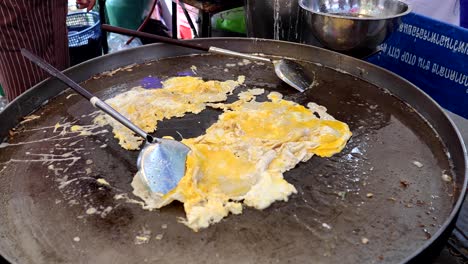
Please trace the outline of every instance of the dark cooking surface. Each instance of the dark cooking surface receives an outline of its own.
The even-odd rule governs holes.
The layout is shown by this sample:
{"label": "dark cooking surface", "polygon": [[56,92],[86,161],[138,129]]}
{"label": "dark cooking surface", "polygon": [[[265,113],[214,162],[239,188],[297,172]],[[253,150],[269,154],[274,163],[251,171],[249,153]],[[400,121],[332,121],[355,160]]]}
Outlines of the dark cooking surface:
{"label": "dark cooking surface", "polygon": [[[53,132],[56,122],[85,126],[92,124],[94,109],[82,98],[68,91],[34,113],[42,117],[20,125],[0,156],[0,201],[4,211],[0,217],[0,244],[6,256],[19,256],[32,262],[46,262],[119,263],[164,262],[171,263],[247,263],[294,262],[339,263],[394,263],[402,260],[424,243],[440,226],[452,209],[453,184],[442,181],[443,172],[451,174],[447,157],[441,144],[427,124],[411,109],[389,94],[370,84],[336,71],[308,64],[315,74],[318,85],[305,95],[289,97],[301,103],[314,101],[327,107],[332,115],[349,124],[354,135],[344,151],[329,159],[315,157],[286,174],[285,178],[300,191],[286,203],[278,202],[262,211],[247,208],[241,216],[232,216],[196,234],[175,219],[184,215],[181,205],[176,203],[159,211],[145,212],[139,205],[113,199],[115,195],[131,192],[130,181],[136,170],[135,162],[138,153],[122,150],[111,134],[102,128],[95,128],[91,136],[80,136],[75,133],[59,134],[60,128]],[[84,86],[105,99],[133,87],[150,75],[162,78],[189,71],[192,65],[197,65],[199,76],[211,79],[233,79],[246,74],[246,88],[259,87],[288,94],[294,92],[279,82],[270,67],[254,64],[224,70],[226,64],[239,61],[215,56],[164,59],[149,65],[141,65],[86,82]],[[198,135],[217,119],[218,111],[208,109],[200,114],[162,122],[158,135],[177,135],[176,130],[186,138]],[[150,236],[150,243],[137,245],[135,237]],[[105,178],[112,187],[102,186],[95,182],[99,178]],[[369,244],[362,244],[362,238],[368,238]],[[419,161],[423,166],[417,167],[412,161]],[[155,239],[162,233],[162,240]],[[373,198],[365,197],[372,192]]]}

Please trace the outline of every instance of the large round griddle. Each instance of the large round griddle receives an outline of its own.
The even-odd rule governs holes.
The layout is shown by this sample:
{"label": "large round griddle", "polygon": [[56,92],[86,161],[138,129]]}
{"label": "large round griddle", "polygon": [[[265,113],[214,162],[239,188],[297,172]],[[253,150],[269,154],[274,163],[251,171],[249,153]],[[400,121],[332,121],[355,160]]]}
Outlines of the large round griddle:
{"label": "large round griddle", "polygon": [[[236,59],[211,55],[197,55],[191,50],[165,45],[150,45],[101,57],[67,70],[67,74],[104,99],[109,98],[140,84],[146,76],[165,78],[189,71],[192,65],[197,66],[197,75],[205,79],[228,80],[244,74],[247,82],[238,91],[256,87],[283,93],[287,98],[302,104],[312,101],[325,106],[334,117],[349,124],[354,135],[344,150],[330,159],[315,157],[285,174],[285,178],[297,188],[298,194],[291,196],[289,202],[277,202],[263,211],[247,208],[242,215],[229,216],[220,223],[195,233],[176,220],[184,215],[181,203],[175,203],[160,210],[146,211],[133,202],[139,199],[131,195],[130,183],[135,172],[138,152],[122,150],[107,128],[95,128],[92,135],[82,136],[77,133],[59,134],[60,128],[54,132],[56,122],[85,126],[91,124],[96,113],[89,103],[69,90],[58,95],[65,87],[56,80],[46,80],[10,104],[0,115],[1,122],[0,135],[9,137],[7,141],[10,145],[0,148],[0,252],[9,261],[21,263],[344,263],[395,263],[420,260],[434,252],[449,232],[459,209],[466,187],[465,150],[456,129],[440,108],[420,90],[404,80],[382,69],[352,58],[310,46],[274,41],[242,39],[208,39],[195,42],[243,51],[296,58],[315,76],[316,87],[300,95],[277,79],[270,65],[248,64],[230,68],[225,65],[241,62]],[[208,109],[197,115],[189,114],[182,118],[167,120],[160,123],[157,135],[193,137],[201,134],[216,120],[221,111]],[[19,124],[22,118],[31,113],[40,118]],[[105,178],[111,186],[97,184],[97,178]],[[140,243],[136,236],[149,237],[149,243]],[[450,175],[455,181],[444,182],[442,174]],[[122,69],[107,75],[100,73],[118,68]],[[116,195],[130,198],[115,200]]]}

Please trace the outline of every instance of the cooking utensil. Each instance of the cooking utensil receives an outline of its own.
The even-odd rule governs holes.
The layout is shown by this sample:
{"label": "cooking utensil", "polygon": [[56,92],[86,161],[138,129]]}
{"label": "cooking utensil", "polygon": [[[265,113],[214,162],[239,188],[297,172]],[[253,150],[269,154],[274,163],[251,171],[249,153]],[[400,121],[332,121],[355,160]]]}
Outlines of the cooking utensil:
{"label": "cooking utensil", "polygon": [[385,41],[401,22],[401,18],[411,12],[411,8],[406,3],[396,0],[357,0],[299,0],[299,4],[303,10],[304,14],[302,32],[302,39],[308,43],[308,35],[312,35],[322,43],[326,47],[338,51],[342,51],[351,52],[363,50],[373,50],[379,45]]}
{"label": "cooking utensil", "polygon": [[[307,263],[427,263],[449,236],[466,192],[466,171],[465,148],[457,130],[438,105],[420,90],[403,79],[379,67],[333,52],[304,45],[272,40],[211,38],[194,40],[192,44],[211,45],[246,53],[255,51],[274,56],[284,56],[299,59],[307,71],[315,72],[317,86],[305,93],[296,93],[276,77],[271,65],[249,64],[224,70],[226,64],[237,60],[214,54],[197,55],[191,50],[164,44],[147,45],[100,57],[69,69],[65,73],[98,96],[108,98],[142,85],[148,76],[163,78],[185,72],[195,65],[198,75],[206,79],[228,80],[246,75],[245,87],[236,88],[242,91],[254,87],[283,93],[285,98],[303,104],[313,101],[325,106],[334,117],[347,123],[353,132],[353,137],[343,152],[331,158],[315,157],[287,172],[284,177],[299,190],[286,202],[276,202],[263,211],[245,208],[242,215],[229,216],[220,223],[195,233],[178,222],[176,218],[184,216],[182,204],[176,203],[155,211],[144,211],[131,194],[130,182],[137,170],[135,162],[137,152],[125,151],[101,128],[94,128],[89,136],[62,134],[60,129],[54,132],[55,123],[91,124],[95,109],[54,78],[42,82],[13,101],[1,114],[0,138],[8,137],[0,149],[0,250],[2,255],[13,263],[65,263],[81,261],[87,263],[268,263],[276,262]],[[198,114],[158,122],[156,136],[181,134],[185,138],[197,137],[216,121],[220,111],[209,108]],[[109,182],[109,186],[98,182],[102,177]]]}
{"label": "cooking utensil", "polygon": [[138,135],[145,139],[145,144],[138,157],[137,163],[140,175],[152,192],[161,194],[165,194],[176,187],[178,183],[185,173],[185,165],[188,153],[191,149],[180,142],[174,140],[161,138],[155,138],[148,134],[114,109],[109,105],[82,87],[64,74],[42,59],[25,49],[21,50],[22,55],[26,57],[32,62],[67,85],[79,94],[90,101],[93,106],[101,110]]}
{"label": "cooking utensil", "polygon": [[137,37],[151,39],[166,43],[212,53],[241,58],[270,63],[274,65],[275,72],[278,77],[286,83],[300,92],[303,92],[312,86],[313,80],[303,69],[301,65],[291,60],[280,59],[278,60],[274,60],[267,58],[233,51],[212,46],[208,47],[194,44],[187,42],[138,31],[117,27],[105,24],[103,24],[101,28],[105,31]]}

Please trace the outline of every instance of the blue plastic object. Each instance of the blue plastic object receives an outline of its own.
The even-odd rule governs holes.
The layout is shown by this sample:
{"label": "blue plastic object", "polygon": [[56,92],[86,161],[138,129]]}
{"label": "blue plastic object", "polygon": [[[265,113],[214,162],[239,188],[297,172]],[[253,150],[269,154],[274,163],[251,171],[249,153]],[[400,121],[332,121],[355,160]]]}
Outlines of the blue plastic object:
{"label": "blue plastic object", "polygon": [[367,59],[370,62],[394,72],[410,81],[427,93],[443,107],[468,119],[468,29],[455,26],[431,19],[427,17],[415,14],[409,14],[402,19],[402,23],[386,42],[381,45],[382,52]]}
{"label": "blue plastic object", "polygon": [[66,24],[67,24],[68,32],[69,47],[76,47],[88,45],[90,40],[98,40],[101,35],[101,31],[99,14],[96,12],[78,12],[74,13],[68,14]]}

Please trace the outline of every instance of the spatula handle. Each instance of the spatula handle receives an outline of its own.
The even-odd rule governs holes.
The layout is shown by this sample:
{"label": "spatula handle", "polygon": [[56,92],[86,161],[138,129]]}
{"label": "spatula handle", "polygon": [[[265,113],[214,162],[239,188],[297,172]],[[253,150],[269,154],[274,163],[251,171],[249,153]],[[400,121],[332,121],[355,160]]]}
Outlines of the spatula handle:
{"label": "spatula handle", "polygon": [[60,80],[66,84],[78,93],[87,99],[90,100],[93,96],[94,95],[80,86],[57,69],[36,55],[25,49],[21,49],[21,51],[22,55],[29,59],[32,62],[47,72],[52,76],[55,77]]}
{"label": "spatula handle", "polygon": [[161,42],[189,48],[204,51],[209,51],[209,47],[207,47],[201,46],[184,41],[174,39],[153,34],[137,31],[119,27],[112,26],[107,24],[102,24],[101,29],[108,32],[112,32],[125,35],[155,40]]}
{"label": "spatula handle", "polygon": [[153,34],[137,31],[119,27],[112,26],[107,24],[102,24],[102,30],[130,36],[151,39],[159,41],[165,43],[185,47],[198,50],[219,54],[227,56],[236,57],[266,62],[271,62],[270,59],[258,56],[242,53],[220,48],[209,46],[211,47],[206,47],[193,44],[189,42],[178,40]]}
{"label": "spatula handle", "polygon": [[109,105],[82,87],[64,74],[60,71],[36,55],[25,49],[21,49],[21,53],[32,62],[73,89],[75,91],[90,101],[94,107],[97,107],[140,136],[146,139],[150,143],[154,141],[153,137],[149,135],[125,117],[119,113]]}

